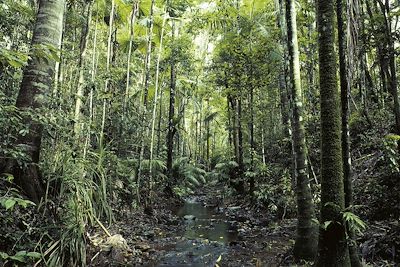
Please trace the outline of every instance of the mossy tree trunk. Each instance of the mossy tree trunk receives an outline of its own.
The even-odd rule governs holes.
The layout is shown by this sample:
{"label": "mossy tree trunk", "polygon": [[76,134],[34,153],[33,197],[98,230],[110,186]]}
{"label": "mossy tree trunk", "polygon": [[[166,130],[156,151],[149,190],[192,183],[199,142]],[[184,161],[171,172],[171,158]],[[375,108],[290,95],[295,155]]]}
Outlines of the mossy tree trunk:
{"label": "mossy tree trunk", "polygon": [[335,39],[334,35],[335,19],[335,1],[317,0],[317,21],[319,36],[319,60],[320,82],[321,128],[321,221],[319,244],[319,253],[316,266],[322,266],[326,267],[333,266],[350,266],[346,237],[346,231],[342,217],[342,212],[345,204],[344,193],[341,139],[341,112],[337,76],[337,56],[335,50]]}
{"label": "mossy tree trunk", "polygon": [[[31,58],[23,73],[23,77],[16,103],[16,107],[24,111],[31,109],[33,114],[37,114],[44,105],[45,95],[49,94],[54,81],[56,60],[50,56],[46,59],[39,56],[36,50],[46,47],[51,47],[51,49],[60,49],[60,41],[62,33],[65,0],[40,0],[39,7],[31,44]],[[42,136],[43,126],[40,122],[32,121],[30,117],[25,117],[24,122],[29,126],[29,132],[25,135],[19,135],[17,144],[25,149],[28,158],[26,164],[20,165],[14,160],[8,162],[5,171],[10,172],[14,175],[15,181],[32,201],[39,202],[44,193],[44,188],[38,165],[40,157],[41,142]]]}
{"label": "mossy tree trunk", "polygon": [[286,13],[288,45],[290,68],[289,72],[291,91],[293,102],[293,116],[292,121],[293,129],[292,141],[294,145],[294,149],[295,153],[294,158],[296,169],[296,187],[298,220],[297,227],[297,235],[294,250],[294,254],[297,259],[314,260],[316,255],[317,247],[317,232],[316,225],[311,221],[314,217],[314,210],[308,172],[307,161],[307,151],[305,139],[305,131],[303,123],[303,112],[302,93],[300,71],[299,53],[297,35],[296,10],[294,0],[286,0]]}

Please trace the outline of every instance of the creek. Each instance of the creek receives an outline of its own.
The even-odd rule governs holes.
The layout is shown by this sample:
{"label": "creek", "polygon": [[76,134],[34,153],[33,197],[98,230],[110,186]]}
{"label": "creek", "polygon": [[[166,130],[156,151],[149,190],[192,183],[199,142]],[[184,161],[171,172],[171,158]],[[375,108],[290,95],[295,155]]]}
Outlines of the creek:
{"label": "creek", "polygon": [[176,215],[180,217],[184,224],[184,229],[179,234],[179,241],[174,244],[170,244],[170,247],[166,248],[167,252],[158,262],[156,266],[165,267],[179,267],[190,266],[197,267],[214,266],[229,248],[230,245],[235,243],[238,237],[237,229],[225,214],[219,211],[218,207],[211,207],[205,206],[197,199],[194,197],[185,200],[185,204],[175,211]]}

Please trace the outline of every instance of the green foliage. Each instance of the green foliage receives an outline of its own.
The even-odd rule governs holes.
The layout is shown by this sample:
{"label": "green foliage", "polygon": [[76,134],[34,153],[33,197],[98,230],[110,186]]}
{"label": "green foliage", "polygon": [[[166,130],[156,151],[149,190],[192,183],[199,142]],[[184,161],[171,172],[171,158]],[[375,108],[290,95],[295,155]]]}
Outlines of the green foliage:
{"label": "green foliage", "polygon": [[217,180],[221,182],[228,182],[231,177],[232,174],[236,169],[239,165],[236,161],[223,161],[221,162],[216,164],[214,168],[210,173],[209,175],[212,179]]}
{"label": "green foliage", "polygon": [[3,48],[0,48],[0,66],[4,67],[8,65],[15,68],[21,68],[27,65],[28,57],[28,55],[24,53],[16,51],[7,50]]}
{"label": "green foliage", "polygon": [[10,210],[12,211],[15,205],[19,205],[23,208],[29,207],[27,206],[32,205],[34,206],[36,204],[31,201],[24,199],[12,197],[7,198],[3,197],[1,197],[0,200],[0,205],[4,207],[6,210]]}
{"label": "green foliage", "polygon": [[37,252],[18,251],[15,255],[8,255],[8,254],[4,252],[0,252],[0,259],[4,260],[4,264],[6,265],[13,261],[17,265],[24,263],[25,264],[29,262],[29,260],[36,260],[41,258],[41,254]]}
{"label": "green foliage", "polygon": [[185,157],[174,159],[172,171],[173,175],[177,180],[179,184],[178,188],[182,189],[176,189],[179,195],[183,195],[185,193],[189,193],[193,190],[206,183],[205,175],[206,177],[206,172],[201,166],[197,166],[190,162],[189,158]]}
{"label": "green foliage", "polygon": [[256,186],[254,194],[256,200],[259,205],[264,207],[268,210],[270,214],[279,219],[288,216],[295,214],[295,198],[291,183],[290,175],[287,170],[280,168],[282,167],[271,165],[256,167],[257,173]]}
{"label": "green foliage", "polygon": [[346,222],[350,229],[352,231],[357,232],[355,233],[362,234],[364,230],[365,232],[366,226],[365,222],[361,220],[358,216],[353,213],[349,211],[346,211],[342,213],[342,214],[344,221],[345,222]]}
{"label": "green foliage", "polygon": [[384,138],[383,143],[384,152],[385,152],[384,156],[386,160],[389,164],[390,170],[391,172],[396,173],[400,172],[400,163],[399,165],[400,159],[398,145],[399,144],[400,136],[396,135],[389,135]]}
{"label": "green foliage", "polygon": [[4,264],[4,266],[26,266],[41,257],[41,253],[34,252],[36,239],[41,234],[39,228],[36,228],[36,219],[34,215],[36,211],[36,205],[22,196],[18,190],[12,187],[13,177],[10,175],[3,175],[0,179],[0,228],[2,232],[0,236],[0,245],[1,249],[0,254],[0,262]]}

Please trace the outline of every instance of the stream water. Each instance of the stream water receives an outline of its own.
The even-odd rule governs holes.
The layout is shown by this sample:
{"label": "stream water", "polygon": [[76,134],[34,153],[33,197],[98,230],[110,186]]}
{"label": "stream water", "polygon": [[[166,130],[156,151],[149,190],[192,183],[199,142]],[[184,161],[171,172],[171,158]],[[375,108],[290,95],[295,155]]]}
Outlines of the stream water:
{"label": "stream water", "polygon": [[220,256],[222,257],[229,247],[231,243],[236,241],[238,237],[237,231],[232,222],[222,213],[215,208],[205,206],[194,198],[192,199],[187,199],[182,207],[176,213],[183,220],[185,225],[184,230],[180,235],[179,240],[176,244],[171,244],[171,248],[165,249],[168,251],[156,266],[165,267],[179,267],[190,266],[197,267],[214,266]]}

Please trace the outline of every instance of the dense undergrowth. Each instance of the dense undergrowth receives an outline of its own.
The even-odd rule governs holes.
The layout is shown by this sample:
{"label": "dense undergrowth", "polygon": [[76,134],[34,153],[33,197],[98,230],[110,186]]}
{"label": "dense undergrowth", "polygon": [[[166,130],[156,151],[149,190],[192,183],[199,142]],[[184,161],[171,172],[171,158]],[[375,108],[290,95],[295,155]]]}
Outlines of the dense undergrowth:
{"label": "dense undergrowth", "polygon": [[[47,183],[47,198],[37,206],[29,201],[16,189],[12,187],[12,175],[3,175],[1,182],[1,227],[7,234],[1,236],[0,245],[2,262],[7,266],[16,265],[22,266],[39,261],[45,262],[50,266],[83,266],[87,260],[86,250],[90,243],[87,237],[88,231],[93,228],[107,227],[120,219],[119,211],[140,209],[149,199],[137,197],[138,189],[137,171],[138,162],[132,159],[121,160],[113,151],[102,150],[98,153],[90,153],[84,158],[76,156],[68,147],[59,145],[52,153],[46,153],[42,170]],[[397,219],[400,211],[398,191],[400,187],[397,169],[396,137],[389,135],[389,130],[382,126],[378,140],[376,130],[371,130],[361,118],[352,123],[355,193],[355,204],[356,210],[369,227],[358,238],[360,250],[365,260],[381,264],[385,262],[397,262],[400,242],[398,238],[400,230]],[[177,183],[174,189],[177,198],[188,196],[206,184],[214,186],[226,186],[231,189],[224,192],[224,197],[232,197],[238,194],[231,185],[231,179],[243,179],[249,190],[248,183],[251,177],[255,177],[256,182],[254,192],[242,199],[267,213],[271,221],[279,221],[285,218],[294,218],[296,214],[292,180],[290,173],[290,163],[276,145],[270,147],[267,153],[276,162],[264,164],[259,159],[255,159],[258,167],[245,171],[242,177],[234,177],[237,163],[223,156],[214,157],[210,166],[196,164],[186,157],[175,159],[173,168]],[[159,195],[165,195],[162,189],[166,182],[165,167],[162,160],[154,160],[152,174],[155,183],[150,187],[142,186],[139,191],[140,197],[151,193],[154,199]],[[149,162],[144,162],[142,184],[146,185],[150,178]],[[318,205],[319,187],[316,180],[312,182],[313,186],[314,200]],[[313,171],[318,175],[318,164],[314,164]],[[317,151],[311,151],[312,156]],[[283,147],[288,146],[283,142]]]}

